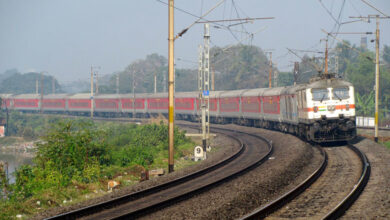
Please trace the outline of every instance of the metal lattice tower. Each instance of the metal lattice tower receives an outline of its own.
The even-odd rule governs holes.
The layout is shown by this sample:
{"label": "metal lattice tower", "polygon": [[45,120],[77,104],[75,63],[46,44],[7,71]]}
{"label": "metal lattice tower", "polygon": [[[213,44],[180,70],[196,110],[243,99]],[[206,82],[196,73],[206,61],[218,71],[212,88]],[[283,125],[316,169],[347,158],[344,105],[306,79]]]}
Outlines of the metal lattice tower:
{"label": "metal lattice tower", "polygon": [[203,49],[202,45],[199,45],[198,50],[199,54],[198,65],[199,63],[198,72],[198,83],[199,97],[200,101],[202,99],[203,87]]}
{"label": "metal lattice tower", "polygon": [[210,38],[209,25],[207,22],[204,26],[204,39],[203,60],[203,89],[201,102],[202,110],[202,124],[203,150],[206,151],[207,144],[207,140],[209,140],[209,127],[210,123],[209,122],[210,118],[209,111],[210,99],[209,101],[210,87],[210,83],[209,85],[210,77],[210,62],[209,49]]}

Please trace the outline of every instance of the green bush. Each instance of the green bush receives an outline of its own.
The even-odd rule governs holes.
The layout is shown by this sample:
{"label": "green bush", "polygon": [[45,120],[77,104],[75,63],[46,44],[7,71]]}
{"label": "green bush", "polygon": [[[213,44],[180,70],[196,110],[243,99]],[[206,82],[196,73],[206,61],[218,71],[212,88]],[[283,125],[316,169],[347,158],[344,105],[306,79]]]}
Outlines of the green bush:
{"label": "green bush", "polygon": [[[58,190],[69,185],[74,182],[83,183],[83,184],[96,182],[103,178],[112,178],[115,174],[115,168],[125,167],[140,166],[147,168],[154,162],[157,157],[161,157],[162,153],[167,153],[168,145],[168,127],[161,123],[159,125],[155,124],[138,126],[131,124],[95,123],[89,120],[58,120],[46,119],[47,123],[51,123],[50,129],[37,146],[37,152],[33,166],[28,165],[22,166],[15,172],[16,182],[11,186],[12,191],[11,196],[13,201],[22,200],[38,194],[46,190]],[[189,142],[184,133],[175,128],[175,149],[178,150],[180,145]]]}

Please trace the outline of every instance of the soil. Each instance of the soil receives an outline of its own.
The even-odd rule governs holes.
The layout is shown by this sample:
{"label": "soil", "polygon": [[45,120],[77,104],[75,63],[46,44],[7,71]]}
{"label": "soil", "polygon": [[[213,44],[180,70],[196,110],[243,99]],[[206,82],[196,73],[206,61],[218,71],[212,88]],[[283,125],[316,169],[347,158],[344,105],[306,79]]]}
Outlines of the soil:
{"label": "soil", "polygon": [[[156,177],[146,181],[127,187],[119,188],[110,193],[100,197],[90,199],[77,204],[72,205],[63,207],[58,207],[47,210],[37,214],[33,219],[40,219],[45,218],[67,212],[84,207],[99,203],[100,202],[118,197],[134,192],[149,188],[156,185],[161,184],[196,171],[217,163],[222,160],[232,155],[239,149],[240,145],[234,140],[226,136],[222,135],[218,135],[212,139],[213,146],[213,151],[206,156],[208,156],[207,160],[200,162],[195,165],[181,169],[167,175]],[[193,129],[186,129],[188,133],[194,133],[197,131]],[[196,143],[199,140],[195,140]]]}
{"label": "soil", "polygon": [[268,139],[273,140],[274,152],[268,161],[251,171],[239,177],[192,198],[144,217],[142,219],[234,219],[244,215],[278,197],[289,190],[293,188],[296,184],[309,176],[319,165],[317,158],[319,152],[315,151],[312,147],[294,136],[277,132],[262,129],[245,127],[234,125],[224,126],[241,131],[258,134]]}
{"label": "soil", "polygon": [[354,145],[363,151],[366,155],[371,165],[371,173],[369,181],[363,192],[358,199],[346,213],[342,218],[345,219],[390,219],[390,150],[381,145],[380,145],[369,139],[365,138],[359,137]]}
{"label": "soil", "polygon": [[321,219],[342,201],[349,193],[353,189],[355,184],[357,183],[361,173],[361,168],[362,166],[359,157],[351,150],[345,146],[340,147],[332,147],[324,148],[328,156],[328,164],[323,174],[304,192],[281,209],[271,215],[268,219],[294,218],[295,219]]}

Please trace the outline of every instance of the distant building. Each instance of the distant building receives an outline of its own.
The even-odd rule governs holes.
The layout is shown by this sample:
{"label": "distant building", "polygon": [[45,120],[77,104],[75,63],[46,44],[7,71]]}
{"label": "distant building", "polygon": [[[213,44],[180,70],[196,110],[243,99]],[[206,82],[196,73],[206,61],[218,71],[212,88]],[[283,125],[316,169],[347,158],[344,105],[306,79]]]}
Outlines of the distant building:
{"label": "distant building", "polygon": [[367,49],[367,37],[366,36],[362,36],[361,38],[361,42],[360,47],[364,49]]}

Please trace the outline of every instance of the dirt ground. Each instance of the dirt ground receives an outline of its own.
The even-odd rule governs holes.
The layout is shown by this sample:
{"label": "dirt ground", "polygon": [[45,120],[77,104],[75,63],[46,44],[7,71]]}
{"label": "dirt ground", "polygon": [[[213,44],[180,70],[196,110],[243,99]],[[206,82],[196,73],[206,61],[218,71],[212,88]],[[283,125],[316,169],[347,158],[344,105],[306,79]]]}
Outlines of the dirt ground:
{"label": "dirt ground", "polygon": [[[309,145],[296,137],[287,134],[256,128],[245,127],[234,125],[227,126],[237,130],[259,134],[273,141],[275,152],[267,162],[255,169],[237,178],[192,198],[144,217],[144,219],[234,219],[248,213],[252,210],[271,201],[291,189],[297,184],[309,176],[320,164],[320,157],[318,152]],[[372,172],[370,180],[364,192],[343,218],[348,219],[371,219],[375,218],[384,219],[390,218],[390,162],[390,151],[368,139],[360,138],[355,145],[365,152],[372,165]],[[238,144],[225,136],[217,135],[213,142],[214,148],[213,153],[208,155],[208,159],[193,166],[182,169],[171,174],[156,178],[125,188],[113,192],[102,197],[86,201],[82,203],[67,207],[61,207],[46,211],[35,217],[38,219],[96,203],[153,186],[187,174],[215,163],[229,156],[239,148]]]}
{"label": "dirt ground", "polygon": [[369,139],[360,137],[355,145],[365,153],[371,165],[371,173],[369,181],[365,189],[358,199],[342,218],[347,219],[390,219],[390,150],[381,145],[380,145]]}
{"label": "dirt ground", "polygon": [[[213,147],[213,151],[210,153],[208,153],[208,159],[204,161],[200,162],[195,165],[178,170],[170,174],[154,178],[147,181],[141,182],[132,186],[120,188],[118,190],[114,190],[113,192],[97,198],[90,199],[80,203],[69,206],[62,207],[58,207],[44,211],[35,216],[34,215],[34,219],[40,219],[45,218],[56,215],[76,209],[98,203],[106,200],[111,199],[125,195],[129,193],[139,191],[177,178],[196,171],[202,169],[218,162],[234,154],[240,147],[238,143],[230,138],[223,135],[218,135],[212,139]],[[190,129],[186,129],[188,133],[196,133],[196,130]],[[198,142],[197,138],[195,138],[194,142]]]}
{"label": "dirt ground", "polygon": [[256,208],[283,194],[308,176],[318,167],[319,163],[316,159],[319,153],[310,146],[293,136],[285,134],[261,129],[244,127],[233,125],[227,127],[242,131],[259,134],[273,141],[274,147],[274,152],[268,161],[251,171],[239,177],[192,198],[142,218],[145,219],[234,219],[244,215]]}

